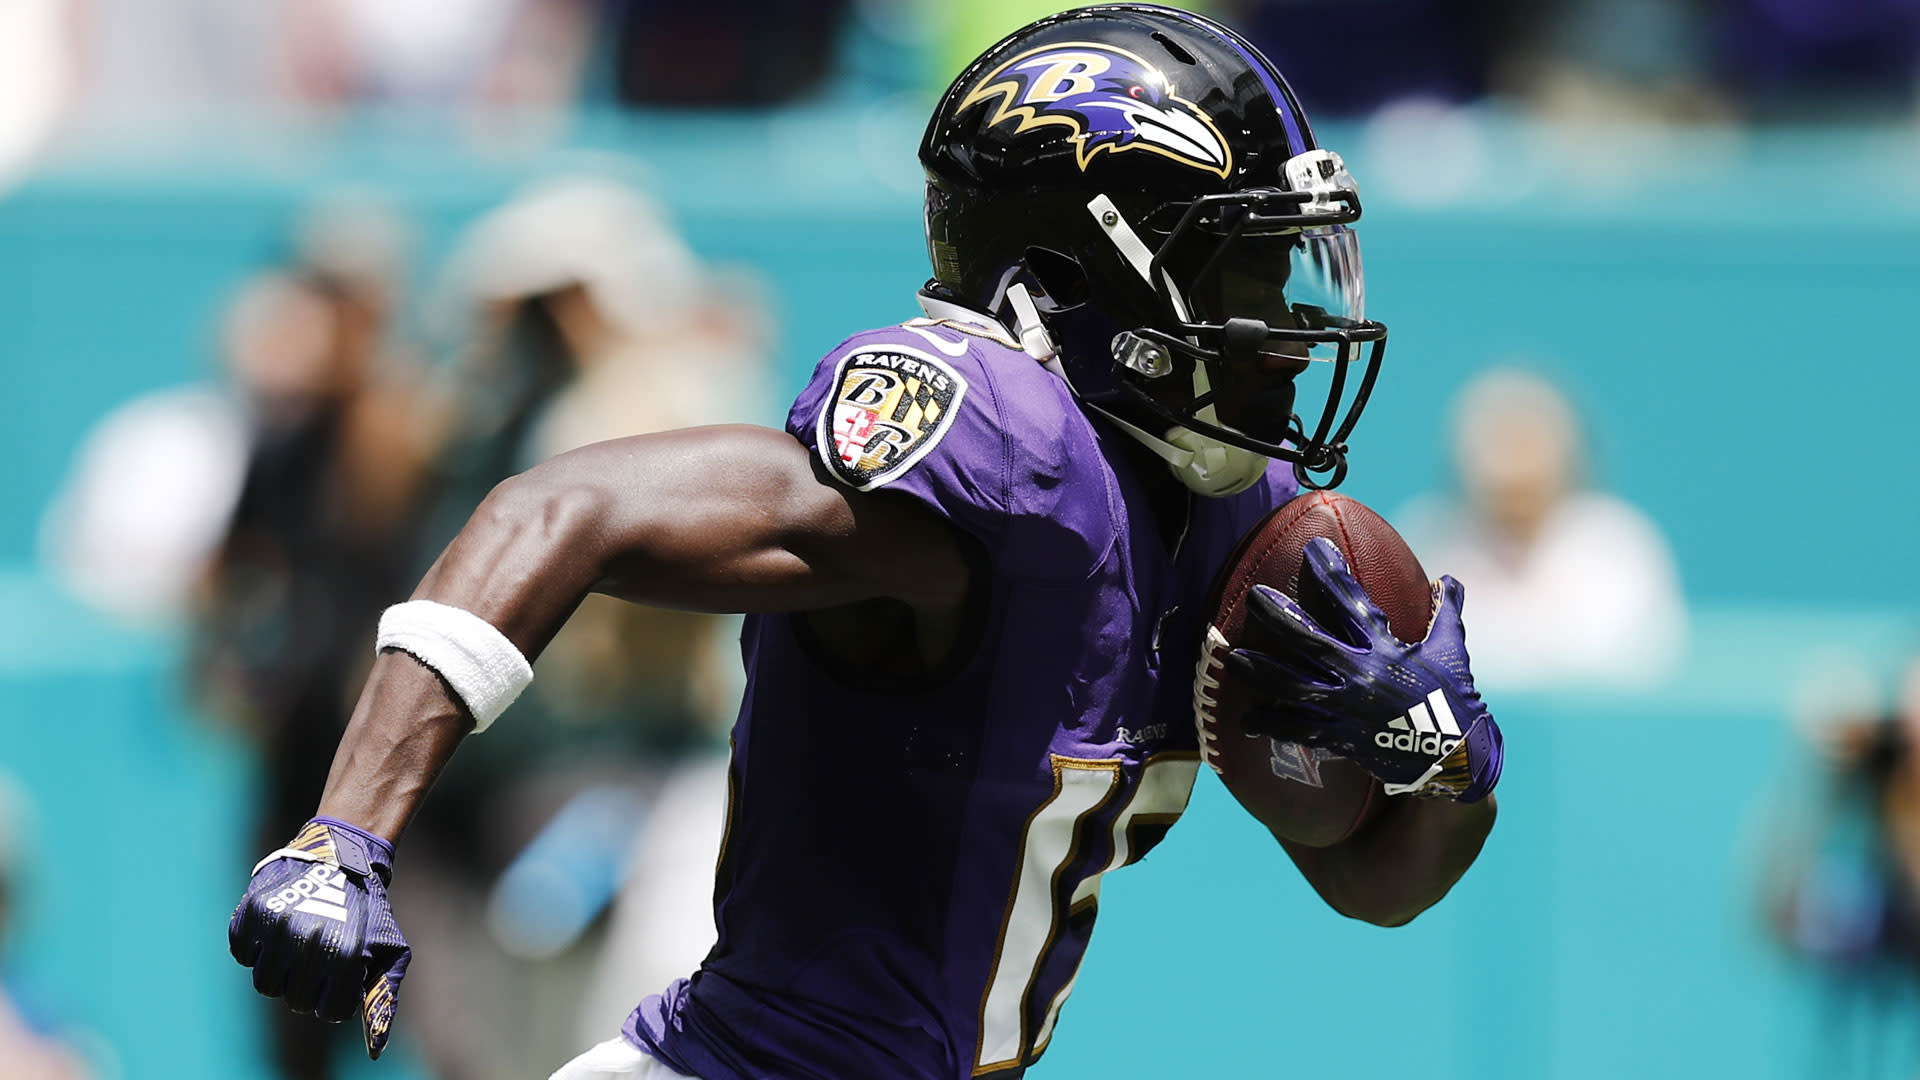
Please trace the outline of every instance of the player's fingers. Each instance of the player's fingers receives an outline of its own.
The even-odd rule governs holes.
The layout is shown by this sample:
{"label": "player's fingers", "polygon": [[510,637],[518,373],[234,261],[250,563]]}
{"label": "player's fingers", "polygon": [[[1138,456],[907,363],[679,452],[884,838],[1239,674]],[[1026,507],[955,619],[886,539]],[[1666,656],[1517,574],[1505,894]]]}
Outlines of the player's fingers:
{"label": "player's fingers", "polygon": [[237,905],[230,919],[228,928],[230,953],[237,962],[246,967],[254,966],[260,950],[259,912],[251,897],[246,897]]}
{"label": "player's fingers", "polygon": [[1264,735],[1309,746],[1338,746],[1341,734],[1343,709],[1338,688],[1315,682],[1303,682],[1296,685],[1280,696],[1253,703],[1242,710],[1238,720],[1241,731],[1249,735]]}
{"label": "player's fingers", "polygon": [[296,962],[291,965],[280,995],[290,1010],[299,1014],[310,1015],[315,1013],[327,979],[325,974],[308,963]]}
{"label": "player's fingers", "polygon": [[327,1023],[341,1023],[356,1015],[362,1003],[359,978],[350,977],[342,978],[330,976],[321,980],[315,1000],[314,1015]]}
{"label": "player's fingers", "polygon": [[398,978],[382,973],[365,993],[362,1003],[363,1026],[366,1045],[370,1059],[377,1060],[384,1050],[389,1039],[397,1002]]}
{"label": "player's fingers", "polygon": [[290,935],[291,967],[282,995],[290,1009],[300,1014],[318,1014],[329,985],[338,982],[357,983],[360,965],[357,947],[346,952],[330,946],[327,930],[314,924],[297,935]]}
{"label": "player's fingers", "polygon": [[410,963],[411,949],[403,945],[396,948],[376,945],[370,952],[372,971],[363,997],[362,1008],[365,1041],[370,1058],[377,1060],[387,1045],[397,1005],[398,988]]}
{"label": "player's fingers", "polygon": [[1240,728],[1243,733],[1250,735],[1265,735],[1291,742],[1301,742],[1295,729],[1299,726],[1292,716],[1270,708],[1247,708],[1239,719]]}
{"label": "player's fingers", "polygon": [[1225,660],[1228,677],[1237,683],[1255,689],[1257,702],[1280,700],[1299,702],[1316,700],[1326,692],[1344,684],[1344,679],[1334,670],[1308,659],[1279,656],[1249,649],[1235,649]]}
{"label": "player's fingers", "polygon": [[1245,643],[1254,650],[1276,654],[1294,653],[1325,659],[1339,647],[1339,643],[1329,635],[1291,598],[1269,586],[1257,585],[1248,593]]}
{"label": "player's fingers", "polygon": [[284,994],[292,958],[292,949],[283,928],[271,928],[259,935],[259,948],[252,965],[253,981],[256,990],[265,997],[280,997]]}
{"label": "player's fingers", "polygon": [[1464,626],[1462,613],[1464,602],[1464,586],[1452,576],[1443,574],[1434,585],[1434,610],[1425,640],[1429,642],[1438,642],[1444,638],[1447,645],[1458,645],[1464,642]]}
{"label": "player's fingers", "polygon": [[1303,554],[1304,566],[1302,590],[1315,586],[1332,602],[1331,607],[1338,611],[1361,641],[1391,634],[1385,615],[1353,575],[1345,558],[1334,543],[1325,537],[1317,537],[1309,541]]}

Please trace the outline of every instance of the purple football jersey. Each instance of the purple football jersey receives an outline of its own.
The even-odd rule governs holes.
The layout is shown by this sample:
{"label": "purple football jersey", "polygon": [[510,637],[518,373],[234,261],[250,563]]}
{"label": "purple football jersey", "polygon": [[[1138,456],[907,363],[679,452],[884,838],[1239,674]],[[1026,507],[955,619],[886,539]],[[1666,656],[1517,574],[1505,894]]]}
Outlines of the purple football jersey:
{"label": "purple football jersey", "polygon": [[[962,664],[907,688],[854,685],[823,652],[812,623],[786,614],[749,617],[742,642],[750,681],[734,734],[729,815],[715,892],[718,942],[697,973],[643,1002],[628,1020],[627,1036],[674,1067],[707,1080],[1016,1077],[1042,1053],[1053,1033],[1095,924],[1102,874],[1143,857],[1184,809],[1199,765],[1190,689],[1212,576],[1246,530],[1296,491],[1290,471],[1277,464],[1249,491],[1223,500],[1192,496],[1184,536],[1163,539],[1142,485],[1124,462],[1117,431],[1092,424],[1063,383],[983,318],[940,307],[943,317],[855,335],[825,357],[792,408],[787,427],[840,483],[915,498],[979,542],[989,580]],[[842,630],[841,651],[913,649],[913,643]]]}

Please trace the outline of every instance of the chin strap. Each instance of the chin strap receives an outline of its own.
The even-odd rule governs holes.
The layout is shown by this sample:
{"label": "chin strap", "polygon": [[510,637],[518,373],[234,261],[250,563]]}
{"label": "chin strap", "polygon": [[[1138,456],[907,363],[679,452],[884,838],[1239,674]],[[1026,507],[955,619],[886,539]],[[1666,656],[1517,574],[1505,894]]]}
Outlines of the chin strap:
{"label": "chin strap", "polygon": [[1264,475],[1270,459],[1251,451],[1225,445],[1184,428],[1173,427],[1164,438],[1158,437],[1104,409],[1088,405],[1167,463],[1174,474],[1185,486],[1199,494],[1212,497],[1224,497],[1246,490]]}
{"label": "chin strap", "polygon": [[1007,288],[1005,296],[1014,313],[1015,320],[1014,333],[1024,351],[1048,370],[1071,385],[1058,358],[1058,349],[1042,320],[1027,287],[1021,283],[1014,283]]}
{"label": "chin strap", "polygon": [[[1203,495],[1218,497],[1235,494],[1252,486],[1264,475],[1269,459],[1250,451],[1224,445],[1184,428],[1175,427],[1162,439],[1104,409],[1089,405],[1169,464],[1170,470],[1187,488]],[[1057,347],[1050,336],[1024,283],[1009,286],[1005,295],[1015,319],[1014,333],[1026,353],[1071,387],[1071,382],[1059,360]]]}

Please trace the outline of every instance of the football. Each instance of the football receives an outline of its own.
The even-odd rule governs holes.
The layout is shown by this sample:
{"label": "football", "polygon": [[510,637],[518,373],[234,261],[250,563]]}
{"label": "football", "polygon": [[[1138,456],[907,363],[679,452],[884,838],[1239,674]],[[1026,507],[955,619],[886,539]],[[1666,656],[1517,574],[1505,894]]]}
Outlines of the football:
{"label": "football", "polygon": [[1282,839],[1320,848],[1351,836],[1384,802],[1379,782],[1358,765],[1323,751],[1240,730],[1235,687],[1224,666],[1245,621],[1245,600],[1254,585],[1265,584],[1292,596],[1313,619],[1330,626],[1318,590],[1300,591],[1304,549],[1313,538],[1326,537],[1340,549],[1357,581],[1386,615],[1395,636],[1410,643],[1424,639],[1432,616],[1432,589],[1425,572],[1407,544],[1384,519],[1354,498],[1323,491],[1300,495],[1272,512],[1243,539],[1214,581],[1209,601],[1211,616],[1196,675],[1194,701],[1202,755],[1242,806]]}

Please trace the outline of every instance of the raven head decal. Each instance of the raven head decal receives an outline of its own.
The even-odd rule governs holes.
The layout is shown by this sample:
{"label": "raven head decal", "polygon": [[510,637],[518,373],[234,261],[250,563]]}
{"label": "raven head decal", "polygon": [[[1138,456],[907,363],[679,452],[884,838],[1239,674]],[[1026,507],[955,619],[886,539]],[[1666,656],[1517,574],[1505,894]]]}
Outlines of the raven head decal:
{"label": "raven head decal", "polygon": [[1161,71],[1133,53],[1104,44],[1064,43],[1033,50],[1012,58],[988,75],[958,104],[959,111],[988,100],[1000,99],[988,127],[1017,120],[1016,134],[1044,125],[1065,126],[1072,131],[1081,170],[1101,151],[1146,150],[1225,178],[1232,168],[1232,153],[1213,121],[1192,102],[1178,96]]}

